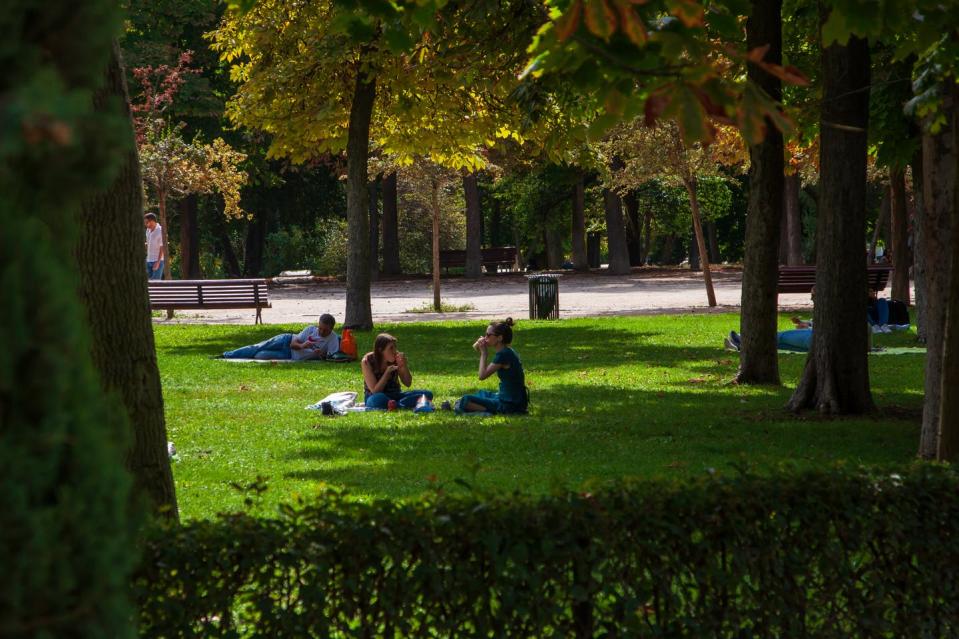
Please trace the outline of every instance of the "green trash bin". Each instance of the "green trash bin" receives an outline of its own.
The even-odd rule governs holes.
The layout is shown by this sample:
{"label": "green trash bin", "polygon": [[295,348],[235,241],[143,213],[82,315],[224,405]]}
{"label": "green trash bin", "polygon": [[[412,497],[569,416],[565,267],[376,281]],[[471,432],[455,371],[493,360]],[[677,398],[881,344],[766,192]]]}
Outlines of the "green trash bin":
{"label": "green trash bin", "polygon": [[558,275],[536,275],[528,277],[529,283],[529,313],[530,319],[559,319],[558,293]]}

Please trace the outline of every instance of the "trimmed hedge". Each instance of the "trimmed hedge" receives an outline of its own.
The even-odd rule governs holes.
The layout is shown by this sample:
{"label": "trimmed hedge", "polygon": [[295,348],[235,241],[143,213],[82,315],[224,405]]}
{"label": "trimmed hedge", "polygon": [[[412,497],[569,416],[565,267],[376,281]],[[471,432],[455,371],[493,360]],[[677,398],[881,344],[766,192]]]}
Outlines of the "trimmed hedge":
{"label": "trimmed hedge", "polygon": [[276,519],[257,519],[241,514],[156,531],[150,536],[136,583],[142,637],[541,637],[948,637],[959,633],[959,474],[943,467],[921,466],[899,475],[877,476],[840,470],[764,477],[706,478],[681,485],[621,484],[595,492],[536,497],[516,495],[479,498],[434,494],[409,503],[356,503],[330,492],[319,504],[286,508]]}

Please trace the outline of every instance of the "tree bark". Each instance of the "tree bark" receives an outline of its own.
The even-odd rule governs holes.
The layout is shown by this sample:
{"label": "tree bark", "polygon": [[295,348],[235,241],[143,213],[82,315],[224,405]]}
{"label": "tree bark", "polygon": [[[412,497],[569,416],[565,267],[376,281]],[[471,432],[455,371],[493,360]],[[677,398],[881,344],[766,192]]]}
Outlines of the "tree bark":
{"label": "tree bark", "polygon": [[435,312],[442,312],[441,295],[440,264],[440,214],[439,193],[440,185],[439,180],[433,179],[431,183],[432,234],[432,273],[433,303]]}
{"label": "tree bark", "polygon": [[695,272],[701,272],[702,268],[700,258],[700,254],[696,236],[695,229],[690,229],[688,258],[689,270]]}
{"label": "tree bark", "polygon": [[914,209],[915,221],[913,228],[913,245],[917,249],[913,251],[914,265],[913,274],[915,286],[915,321],[918,341],[923,344],[926,340],[925,331],[925,319],[926,313],[925,309],[927,296],[925,288],[925,272],[924,241],[922,233],[925,205],[924,195],[925,189],[925,177],[922,159],[923,153],[921,144],[919,149],[913,156],[911,165],[913,180]]}
{"label": "tree bark", "polygon": [[132,126],[129,116],[125,75],[118,45],[114,42],[105,84],[94,96],[95,109],[100,112],[112,110],[121,103],[127,122],[124,134],[127,149],[120,172],[111,186],[86,200],[77,223],[79,235],[76,251],[78,294],[84,304],[92,338],[91,355],[105,392],[120,396],[132,431],[131,444],[126,456],[126,466],[133,476],[137,491],[148,499],[155,513],[174,519],[178,518],[175,490],[168,454],[163,400],[143,265],[146,259],[143,240],[142,185]]}
{"label": "tree bark", "polygon": [[481,250],[482,236],[481,229],[482,215],[477,174],[471,173],[463,177],[463,184],[466,207],[466,259],[464,276],[470,278],[482,277],[482,259]]}
{"label": "tree bark", "polygon": [[628,257],[630,266],[637,266],[641,265],[641,244],[642,240],[639,217],[639,201],[635,192],[631,191],[623,198],[626,214],[627,240]]}
{"label": "tree bark", "polygon": [[622,202],[620,197],[610,189],[603,189],[608,244],[609,273],[616,275],[630,274],[629,259],[622,208]]}
{"label": "tree bark", "polygon": [[652,247],[652,218],[653,214],[651,210],[647,210],[644,215],[644,227],[643,236],[644,240],[642,254],[642,264],[645,265],[649,259],[650,252]]}
{"label": "tree bark", "polygon": [[557,270],[562,268],[564,254],[563,253],[563,238],[562,234],[559,230],[552,228],[546,229],[546,265],[551,270]]}
{"label": "tree bark", "polygon": [[784,177],[784,205],[783,203],[785,226],[780,230],[786,237],[786,248],[785,263],[790,266],[803,264],[802,243],[803,238],[800,199],[801,179],[798,172]]}
{"label": "tree bark", "polygon": [[181,258],[180,267],[182,279],[200,279],[199,246],[197,221],[198,195],[190,194],[179,202],[180,230],[180,246]]}
{"label": "tree bark", "polygon": [[[950,246],[951,250],[948,295],[945,301],[946,309],[940,394],[941,400],[938,430],[937,460],[953,462],[959,459],[959,395],[956,391],[959,386],[959,250],[955,250],[959,243],[959,163],[954,153],[951,157],[953,174],[953,193],[951,211]],[[953,150],[959,148],[959,132],[954,121],[951,133]],[[954,105],[959,101],[959,91],[952,82],[950,93]]]}
{"label": "tree bark", "polygon": [[690,199],[690,206],[696,243],[700,259],[707,295],[708,305],[713,308],[717,304],[713,287],[710,269],[709,258],[705,243],[697,194],[697,185],[695,179],[683,182]]}
{"label": "tree bark", "polygon": [[585,175],[580,171],[573,189],[571,234],[572,244],[572,260],[575,271],[588,271],[585,223]]}
{"label": "tree bark", "polygon": [[[263,270],[263,257],[268,221],[266,211],[260,210],[253,219],[247,222],[247,227],[244,248],[243,273],[245,277],[259,277]],[[185,255],[185,248],[181,247],[181,255]]]}
{"label": "tree bark", "polygon": [[382,181],[382,223],[383,273],[389,275],[399,275],[402,271],[400,261],[398,224],[398,209],[397,176],[395,171],[385,176]]}
{"label": "tree bark", "polygon": [[947,297],[949,286],[948,275],[953,253],[949,240],[951,233],[954,191],[957,185],[955,170],[957,162],[957,148],[955,144],[956,106],[951,95],[946,97],[942,108],[946,116],[946,125],[935,135],[924,135],[922,164],[925,173],[922,211],[919,223],[921,230],[918,252],[923,255],[924,305],[924,329],[927,352],[925,372],[925,390],[919,452],[920,457],[930,459],[936,456],[939,446],[938,438],[942,395],[942,362]]}
{"label": "tree bark", "polygon": [[821,189],[817,225],[817,259],[813,343],[802,377],[789,403],[791,410],[814,408],[825,414],[862,414],[874,408],[870,390],[867,355],[868,339],[866,315],[867,283],[864,254],[866,182],[866,148],[868,131],[870,62],[868,43],[864,40],[852,37],[846,46],[830,45],[822,54],[823,98],[821,108],[821,137],[820,160]]}
{"label": "tree bark", "polygon": [[368,186],[369,202],[369,254],[370,274],[371,280],[377,280],[379,273],[379,215],[377,197],[377,185],[379,180],[375,180],[370,182]]}
{"label": "tree bark", "polygon": [[371,280],[369,257],[368,190],[368,163],[369,133],[376,92],[375,79],[362,71],[357,64],[357,74],[350,114],[347,145],[347,219],[349,248],[347,258],[346,305],[344,325],[361,330],[370,330],[373,326],[370,288]]}
{"label": "tree bark", "polygon": [[881,236],[886,243],[889,238],[883,234],[890,214],[891,206],[890,192],[885,189],[880,202],[880,207],[869,248],[867,255],[867,262],[871,263],[875,262],[878,242]]}
{"label": "tree bark", "polygon": [[[780,384],[777,349],[778,259],[784,196],[784,147],[782,133],[768,121],[766,137],[761,143],[750,147],[750,166],[743,278],[741,293],[741,340],[740,366],[736,378],[739,383],[754,384]],[[751,14],[747,21],[747,49],[769,45],[765,60],[771,63],[782,64],[782,39],[781,0],[753,0]],[[747,73],[770,97],[778,102],[782,96],[780,80],[750,64]]]}
{"label": "tree bark", "polygon": [[905,170],[901,168],[890,171],[891,229],[891,248],[893,268],[891,294],[892,298],[910,305],[909,269],[912,264],[912,258],[908,240],[908,213],[906,203]]}
{"label": "tree bark", "polygon": [[721,262],[721,256],[718,241],[718,233],[715,221],[706,222],[706,237],[709,259],[712,264],[716,264]]}
{"label": "tree bark", "polygon": [[[169,236],[167,206],[167,198],[165,190],[159,190],[157,199],[158,209],[164,253],[164,268],[162,276],[164,280],[172,280],[172,255],[171,248],[169,244]],[[167,316],[172,318],[172,311],[169,311]]]}
{"label": "tree bark", "polygon": [[222,210],[215,215],[215,234],[220,243],[224,259],[224,264],[228,277],[233,278],[237,278],[241,277],[242,270],[227,229]]}

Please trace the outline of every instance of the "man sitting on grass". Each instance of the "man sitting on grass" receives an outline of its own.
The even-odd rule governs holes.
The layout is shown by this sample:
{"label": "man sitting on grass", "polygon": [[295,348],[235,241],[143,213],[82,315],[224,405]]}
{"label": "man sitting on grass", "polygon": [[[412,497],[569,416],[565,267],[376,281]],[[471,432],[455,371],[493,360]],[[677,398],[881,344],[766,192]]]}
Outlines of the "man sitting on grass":
{"label": "man sitting on grass", "polygon": [[336,321],[331,314],[323,314],[316,325],[307,326],[298,334],[287,333],[278,335],[259,343],[224,352],[221,357],[235,359],[282,360],[297,360],[320,359],[338,351],[340,342],[339,336],[333,330]]}

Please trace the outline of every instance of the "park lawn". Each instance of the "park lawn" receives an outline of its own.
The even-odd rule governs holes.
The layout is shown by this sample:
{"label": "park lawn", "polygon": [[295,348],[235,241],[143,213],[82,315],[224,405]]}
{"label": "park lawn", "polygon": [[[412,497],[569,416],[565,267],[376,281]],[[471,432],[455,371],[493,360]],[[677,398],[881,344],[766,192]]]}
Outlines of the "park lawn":
{"label": "park lawn", "polygon": [[[783,388],[730,385],[738,362],[737,354],[722,350],[722,337],[738,324],[738,314],[691,314],[563,320],[551,322],[520,321],[513,342],[524,363],[532,400],[530,416],[466,417],[446,413],[375,412],[329,417],[304,409],[333,390],[363,391],[358,363],[259,364],[210,359],[220,352],[303,326],[156,325],[155,329],[169,434],[178,451],[173,467],[181,514],[186,518],[208,518],[218,512],[240,510],[251,491],[238,490],[264,479],[268,489],[254,501],[253,511],[271,514],[279,503],[313,495],[325,485],[343,487],[359,499],[412,497],[438,485],[461,490],[458,479],[481,488],[544,492],[560,486],[579,487],[621,477],[670,478],[733,470],[746,463],[759,473],[787,464],[802,468],[827,466],[839,462],[857,465],[903,464],[914,457],[919,440],[924,354],[915,344],[915,333],[875,335],[875,344],[894,350],[869,356],[873,394],[881,410],[873,417],[826,420],[812,414],[796,417],[782,409],[800,374],[806,355],[783,354],[780,358]],[[397,337],[414,373],[414,387],[434,390],[438,403],[479,388],[496,389],[496,380],[477,381],[477,357],[470,345],[486,326],[478,322],[425,322],[377,326]],[[357,333],[361,353],[372,347],[372,333]],[[780,327],[790,326],[785,313]]]}

